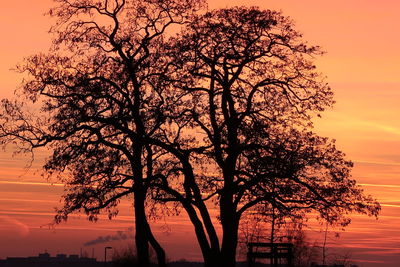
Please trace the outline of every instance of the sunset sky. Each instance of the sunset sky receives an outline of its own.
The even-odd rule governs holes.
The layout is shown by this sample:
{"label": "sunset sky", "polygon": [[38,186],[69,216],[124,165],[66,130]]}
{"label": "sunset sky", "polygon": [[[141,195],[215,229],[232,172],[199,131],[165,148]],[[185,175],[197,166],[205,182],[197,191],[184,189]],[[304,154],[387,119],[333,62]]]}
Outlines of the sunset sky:
{"label": "sunset sky", "polygon": [[[315,131],[321,135],[336,139],[338,147],[354,162],[353,177],[364,187],[367,194],[371,194],[381,202],[382,210],[378,220],[354,214],[352,224],[336,239],[333,233],[328,240],[328,246],[341,248],[343,253],[349,252],[354,262],[363,267],[382,266],[396,267],[400,264],[400,70],[400,2],[396,0],[340,0],[332,1],[310,0],[255,0],[249,1],[229,0],[209,0],[209,9],[238,5],[257,6],[266,9],[282,10],[283,14],[291,17],[310,44],[320,45],[327,53],[317,60],[318,69],[324,73],[335,94],[336,103],[334,108],[324,113],[323,118],[315,120]],[[11,148],[0,154],[0,258],[11,256],[30,256],[46,250],[53,254],[60,253],[79,254],[81,248],[91,256],[92,250],[101,260],[104,246],[121,247],[131,241],[133,219],[128,201],[122,203],[121,214],[113,222],[103,218],[96,224],[87,222],[85,216],[72,216],[69,221],[54,228],[48,226],[53,217],[54,207],[60,206],[59,199],[63,189],[61,185],[47,183],[40,175],[39,168],[46,151],[38,152],[37,159],[29,170],[23,169],[29,159],[13,156]],[[47,32],[53,21],[43,15],[52,5],[52,0],[3,0],[0,19],[0,97],[12,97],[14,90],[22,80],[21,75],[10,70],[25,57],[37,52],[46,52],[52,38]],[[183,216],[170,218],[157,223],[154,227],[157,235],[166,248],[170,259],[186,258],[201,261],[201,255],[195,240],[191,226]],[[89,246],[83,244],[101,237],[118,235],[118,231],[123,231],[128,239]],[[323,237],[319,227],[308,229],[311,242],[320,242]]]}

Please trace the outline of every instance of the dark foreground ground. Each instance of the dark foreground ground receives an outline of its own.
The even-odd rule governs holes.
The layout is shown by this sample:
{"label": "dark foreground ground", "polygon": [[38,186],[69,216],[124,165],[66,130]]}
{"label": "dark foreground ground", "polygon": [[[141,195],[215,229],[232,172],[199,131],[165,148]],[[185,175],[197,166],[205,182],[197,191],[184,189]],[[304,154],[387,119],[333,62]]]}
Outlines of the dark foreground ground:
{"label": "dark foreground ground", "polygon": [[[0,267],[131,267],[136,266],[131,263],[120,264],[116,264],[111,262],[106,263],[102,262],[98,262],[94,259],[88,258],[66,258],[62,259],[54,257],[54,258],[45,259],[37,257],[30,257],[26,258],[8,258],[5,260],[0,260]],[[203,263],[195,262],[170,262],[167,267],[203,267]],[[237,267],[248,267],[248,263],[237,263]],[[268,267],[268,264],[257,264],[253,267]],[[156,265],[153,266],[156,267]],[[284,267],[284,265],[281,266]]]}
{"label": "dark foreground ground", "polygon": [[[118,263],[108,262],[99,262],[94,258],[81,257],[78,255],[71,255],[59,254],[54,257],[47,253],[44,253],[34,257],[10,257],[4,260],[0,260],[0,267],[134,267],[135,265],[130,261],[122,262]],[[197,262],[179,261],[177,262],[172,262],[168,263],[168,267],[203,267],[203,263]],[[309,265],[315,267],[345,267],[342,265],[334,265],[330,266],[326,265],[325,266],[319,265]],[[252,267],[269,267],[269,264],[256,263]],[[235,266],[240,267],[248,267],[247,262],[240,262]],[[279,267],[285,267],[288,265],[279,265]],[[154,267],[158,267],[155,264]]]}

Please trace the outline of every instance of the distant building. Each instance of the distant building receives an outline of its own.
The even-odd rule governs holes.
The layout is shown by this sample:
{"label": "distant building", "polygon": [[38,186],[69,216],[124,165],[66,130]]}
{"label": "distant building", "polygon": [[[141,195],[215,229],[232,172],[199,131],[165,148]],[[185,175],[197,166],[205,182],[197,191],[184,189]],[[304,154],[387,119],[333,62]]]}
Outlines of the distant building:
{"label": "distant building", "polygon": [[56,266],[63,267],[95,267],[104,266],[104,262],[97,262],[96,258],[79,257],[79,255],[75,255],[57,254],[56,257],[51,257],[49,253],[43,253],[35,257],[8,257],[4,260],[0,260],[0,267],[52,267]]}
{"label": "distant building", "polygon": [[[311,263],[311,267],[345,267],[345,265],[341,264],[325,265],[320,265],[315,263]],[[358,265],[349,265],[352,267],[358,267]]]}

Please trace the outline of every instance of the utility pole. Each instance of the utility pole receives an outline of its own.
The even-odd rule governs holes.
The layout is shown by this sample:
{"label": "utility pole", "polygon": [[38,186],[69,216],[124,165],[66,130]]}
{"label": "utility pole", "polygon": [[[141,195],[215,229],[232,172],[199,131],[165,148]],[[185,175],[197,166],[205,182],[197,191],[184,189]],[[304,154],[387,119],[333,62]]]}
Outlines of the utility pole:
{"label": "utility pole", "polygon": [[326,248],[327,240],[328,228],[328,224],[326,221],[326,225],[324,235],[323,249],[322,253],[323,251],[323,259],[322,264],[325,265],[326,263]]}

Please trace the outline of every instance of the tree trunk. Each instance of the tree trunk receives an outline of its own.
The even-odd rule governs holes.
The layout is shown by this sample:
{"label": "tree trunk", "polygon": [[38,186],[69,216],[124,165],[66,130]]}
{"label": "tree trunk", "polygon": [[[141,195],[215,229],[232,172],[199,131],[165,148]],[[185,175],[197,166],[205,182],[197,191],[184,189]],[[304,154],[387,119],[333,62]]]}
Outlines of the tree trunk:
{"label": "tree trunk", "polygon": [[[223,263],[223,266],[230,267],[234,267],[236,263],[236,252],[238,240],[239,217],[237,213],[237,207],[234,201],[234,191],[235,193],[234,184],[234,177],[236,161],[237,157],[233,155],[235,154],[231,148],[230,153],[226,160],[225,165],[223,169],[224,185],[221,196],[220,201],[220,215],[223,235],[222,239],[221,254],[221,263]],[[236,134],[229,134],[229,143],[234,144],[236,140],[235,139]],[[227,132],[232,132],[232,130]]]}
{"label": "tree trunk", "polygon": [[221,254],[221,263],[223,263],[223,266],[230,267],[234,267],[236,263],[236,253],[238,238],[238,233],[239,221],[237,217],[235,206],[233,203],[233,195],[227,190],[221,197],[220,208],[221,220],[223,235],[222,239]]}
{"label": "tree trunk", "polygon": [[238,224],[235,219],[231,221],[225,221],[222,226],[223,230],[223,238],[221,250],[221,263],[223,263],[223,266],[230,267],[234,267],[236,263],[236,253],[238,238]]}
{"label": "tree trunk", "polygon": [[195,233],[199,244],[201,249],[205,267],[220,267],[225,265],[221,264],[220,257],[220,250],[216,248],[211,247],[207,238],[205,230],[201,221],[198,217],[195,210],[191,204],[184,202],[183,205],[195,229]]}
{"label": "tree trunk", "polygon": [[213,253],[210,253],[209,258],[208,256],[207,260],[204,260],[204,267],[215,267],[228,266],[223,263],[221,263],[221,256],[219,252],[218,255],[214,255]]}
{"label": "tree trunk", "polygon": [[149,237],[149,241],[152,247],[156,253],[157,257],[158,267],[166,267],[166,256],[165,251],[161,246],[152,233],[150,225],[147,222],[147,226]]}
{"label": "tree trunk", "polygon": [[144,204],[145,200],[145,193],[141,192],[138,189],[134,194],[135,223],[135,232],[136,230],[135,236],[136,248],[138,264],[139,267],[150,267],[149,252],[149,239],[147,225],[147,221]]}

